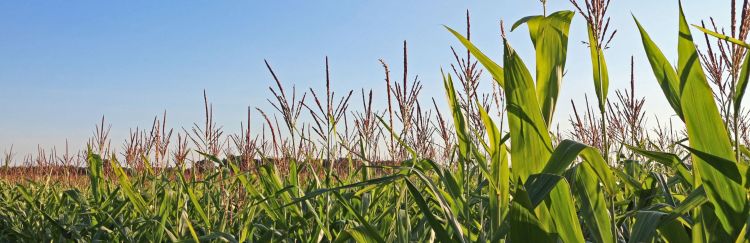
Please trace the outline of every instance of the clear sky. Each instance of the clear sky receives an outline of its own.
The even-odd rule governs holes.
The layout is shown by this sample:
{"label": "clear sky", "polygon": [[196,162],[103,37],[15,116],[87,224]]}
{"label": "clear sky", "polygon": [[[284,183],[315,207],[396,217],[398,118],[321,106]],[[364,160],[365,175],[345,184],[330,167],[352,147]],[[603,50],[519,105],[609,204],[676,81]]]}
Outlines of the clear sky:
{"label": "clear sky", "polygon": [[[472,11],[472,40],[491,57],[500,60],[499,20],[504,20],[507,27],[523,16],[541,14],[540,3],[531,0],[457,1],[229,1],[0,1],[0,151],[13,144],[19,155],[35,152],[37,145],[46,148],[63,145],[67,138],[76,149],[83,144],[103,114],[112,126],[113,144],[119,146],[130,127],[149,127],[153,117],[167,109],[169,126],[179,129],[202,120],[202,92],[205,88],[214,105],[216,121],[233,132],[243,120],[248,106],[270,109],[265,99],[271,97],[266,88],[273,82],[263,63],[264,58],[270,62],[283,82],[301,89],[324,88],[324,57],[329,56],[334,88],[340,92],[351,89],[375,89],[375,100],[384,100],[383,70],[377,59],[382,58],[389,62],[393,77],[400,77],[402,40],[409,41],[409,73],[420,77],[425,86],[421,100],[444,100],[439,70],[453,62],[449,47],[460,45],[441,25],[464,29],[464,11]],[[654,79],[645,57],[637,30],[630,14],[634,13],[671,60],[676,60],[677,22],[677,0],[612,0],[610,12],[613,26],[619,31],[606,55],[610,69],[611,95],[629,82],[629,56],[635,54],[638,96],[646,96],[648,113],[672,114]],[[586,38],[585,21],[577,14],[572,24],[567,67],[556,118],[564,127],[571,112],[570,98],[582,103],[584,93],[595,100],[587,49],[581,42]],[[720,23],[728,23],[729,1],[684,0],[688,22],[696,23],[713,15]],[[533,50],[525,27],[509,33],[510,42],[521,54],[528,66],[533,69]],[[574,9],[567,0],[549,0],[548,12]]]}

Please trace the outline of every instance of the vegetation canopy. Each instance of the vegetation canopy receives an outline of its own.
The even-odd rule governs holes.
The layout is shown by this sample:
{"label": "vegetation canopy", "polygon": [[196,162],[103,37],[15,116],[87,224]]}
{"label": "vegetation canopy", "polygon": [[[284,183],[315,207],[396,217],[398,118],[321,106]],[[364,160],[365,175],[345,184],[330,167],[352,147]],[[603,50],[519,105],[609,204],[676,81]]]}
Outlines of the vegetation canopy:
{"label": "vegetation canopy", "polygon": [[[450,48],[456,62],[441,71],[448,107],[441,109],[433,98],[432,105],[421,100],[422,81],[408,74],[407,42],[403,43],[403,80],[392,79],[388,63],[383,59],[386,107],[380,109],[374,106],[372,89],[339,93],[332,90],[327,57],[325,90],[286,88],[268,61],[266,65],[274,81],[269,88],[273,110],[248,108],[248,119],[238,134],[227,134],[213,121],[213,107],[204,91],[205,123],[176,131],[166,126],[166,113],[154,119],[151,130],[133,129],[120,150],[112,148],[107,123],[103,117],[85,151],[74,153],[43,150],[15,164],[13,149],[6,151],[0,171],[0,241],[9,242],[423,242],[750,242],[750,121],[742,103],[750,74],[750,45],[745,41],[750,27],[750,3],[732,1],[730,33],[712,23],[689,24],[681,7],[672,14],[679,20],[675,62],[650,38],[647,23],[640,23],[635,12],[632,26],[639,31],[645,57],[663,94],[681,124],[659,123],[656,128],[645,128],[644,98],[636,96],[632,63],[629,89],[617,90],[609,96],[609,82],[623,78],[610,76],[605,56],[617,31],[610,27],[609,0],[570,0],[571,9],[548,13],[543,0],[544,13],[519,19],[507,33],[502,23],[502,60],[492,60],[471,42],[470,18],[467,10],[465,32],[446,26],[446,35],[454,35],[461,48]],[[569,54],[589,57],[596,100],[580,109],[572,100],[574,114],[569,116],[571,129],[562,133],[553,123],[560,91],[565,87],[566,61]],[[535,52],[534,74],[505,36],[526,34],[526,29]],[[586,53],[568,52],[570,25],[586,25]],[[250,119],[253,113],[264,119],[257,134],[253,134]],[[483,75],[491,77],[486,89],[479,85]]]}

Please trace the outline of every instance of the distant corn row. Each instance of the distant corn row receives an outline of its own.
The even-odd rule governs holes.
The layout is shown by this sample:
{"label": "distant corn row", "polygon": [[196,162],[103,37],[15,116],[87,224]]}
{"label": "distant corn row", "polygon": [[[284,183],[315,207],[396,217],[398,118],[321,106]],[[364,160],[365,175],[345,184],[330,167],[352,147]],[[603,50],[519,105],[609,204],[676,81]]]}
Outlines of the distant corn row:
{"label": "distant corn row", "polygon": [[[673,129],[671,122],[646,130],[643,98],[635,96],[632,63],[629,89],[615,91],[616,99],[608,99],[609,76],[604,54],[617,30],[609,29],[608,0],[586,0],[583,5],[570,1],[587,26],[596,102],[580,112],[573,101],[572,130],[562,133],[551,128],[565,74],[569,30],[575,11],[558,11],[523,18],[512,25],[511,31],[526,24],[536,54],[535,76],[503,36],[503,60],[494,62],[471,43],[468,11],[466,35],[446,27],[467,50],[465,57],[452,48],[456,61],[442,76],[450,113],[442,113],[433,99],[431,109],[420,102],[421,81],[408,77],[407,48],[404,42],[403,81],[392,83],[388,64],[384,62],[387,109],[374,109],[372,92],[361,91],[362,109],[349,109],[352,90],[338,97],[331,87],[327,59],[325,92],[311,89],[299,96],[295,88],[286,91],[270,64],[266,64],[277,86],[270,88],[274,113],[255,108],[264,119],[261,134],[252,136],[249,121],[239,134],[226,136],[213,120],[212,107],[204,93],[206,123],[177,133],[177,144],[171,144],[173,131],[166,128],[166,112],[148,131],[134,130],[119,153],[112,150],[104,120],[98,125],[87,150],[74,156],[43,151],[23,159],[22,166],[11,167],[12,152],[7,152],[0,182],[0,241],[73,241],[140,242],[144,241],[319,242],[750,242],[748,190],[750,186],[747,113],[741,104],[750,74],[750,45],[744,42],[750,29],[750,3],[743,1],[738,22],[733,0],[731,35],[722,34],[717,27],[693,26],[704,33],[707,48],[699,52],[680,5],[677,63],[670,63],[635,17],[647,58],[658,84],[685,129]],[[489,74],[493,81],[490,93],[480,88],[480,75]],[[299,120],[303,112],[309,113],[309,122]]]}

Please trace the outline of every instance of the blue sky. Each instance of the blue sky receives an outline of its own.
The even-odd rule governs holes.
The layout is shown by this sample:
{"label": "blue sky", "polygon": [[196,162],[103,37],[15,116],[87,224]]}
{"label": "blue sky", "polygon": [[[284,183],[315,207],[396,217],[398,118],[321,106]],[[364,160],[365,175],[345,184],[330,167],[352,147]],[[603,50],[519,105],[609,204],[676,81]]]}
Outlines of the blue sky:
{"label": "blue sky", "polygon": [[[339,93],[351,89],[374,89],[376,101],[384,98],[383,70],[377,60],[382,57],[390,64],[392,76],[400,77],[402,40],[409,41],[409,73],[420,77],[425,86],[421,99],[426,102],[432,97],[444,101],[439,69],[453,62],[449,47],[459,45],[441,24],[463,29],[466,8],[472,12],[472,40],[494,59],[501,60],[499,21],[504,20],[508,26],[523,16],[541,14],[539,1],[518,0],[478,1],[327,1],[1,1],[0,7],[0,151],[13,144],[19,155],[35,152],[37,146],[62,148],[67,138],[75,149],[84,144],[102,115],[112,124],[113,145],[120,146],[129,127],[148,127],[155,116],[167,109],[169,126],[180,129],[202,120],[202,92],[205,88],[214,106],[216,121],[234,132],[243,119],[248,106],[269,109],[265,99],[270,97],[267,88],[273,82],[262,61],[267,58],[285,85],[296,85],[299,90],[324,88],[324,57],[329,56],[334,87]],[[613,0],[610,11],[613,26],[619,31],[606,55],[610,69],[612,98],[616,89],[624,88],[629,80],[629,56],[636,55],[637,95],[647,97],[647,111],[667,117],[671,112],[652,76],[630,12],[635,14],[669,58],[676,61],[677,21],[677,1],[635,1]],[[572,24],[567,67],[556,118],[564,128],[571,110],[569,100],[583,101],[584,92],[595,99],[587,50],[581,42],[586,36],[584,19],[576,14]],[[690,23],[713,16],[721,23],[728,23],[729,1],[710,1],[685,0],[685,10]],[[525,27],[509,33],[509,40],[533,70],[533,51]],[[570,2],[562,0],[550,0],[548,11],[573,10]]]}

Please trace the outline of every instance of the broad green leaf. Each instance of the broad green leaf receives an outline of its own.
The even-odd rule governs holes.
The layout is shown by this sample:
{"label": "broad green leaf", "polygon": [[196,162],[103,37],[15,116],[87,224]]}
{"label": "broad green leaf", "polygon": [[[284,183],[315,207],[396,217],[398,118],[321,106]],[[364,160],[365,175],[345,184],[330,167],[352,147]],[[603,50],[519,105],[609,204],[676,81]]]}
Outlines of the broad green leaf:
{"label": "broad green leaf", "polygon": [[511,201],[510,206],[510,210],[508,218],[510,226],[509,239],[512,242],[555,242],[549,231],[545,226],[545,224],[541,223],[533,211],[528,207],[531,207],[528,197],[521,189],[517,189],[514,194],[515,200]]}
{"label": "broad green leaf", "polygon": [[238,243],[238,242],[235,238],[235,237],[229,234],[220,232],[214,232],[197,238],[201,242],[213,242],[219,240],[219,239],[225,242],[234,243]]}
{"label": "broad green leaf", "polygon": [[[696,150],[735,162],[731,143],[706,78],[700,63],[700,59],[682,9],[680,4],[680,16],[679,20],[680,32],[678,42],[678,63],[677,68],[680,79],[681,103],[690,146]],[[730,237],[735,238],[739,235],[747,219],[747,193],[742,185],[725,176],[721,171],[714,167],[707,161],[693,153],[694,170],[698,170],[709,200],[714,206],[716,215],[721,223],[724,230]]]}
{"label": "broad green leaf", "polygon": [[451,112],[456,132],[456,136],[458,141],[459,155],[459,162],[464,163],[468,159],[471,152],[472,140],[471,142],[470,136],[467,130],[467,125],[463,115],[461,109],[454,86],[451,75],[449,73],[447,76],[443,74],[444,87],[445,89],[448,102]]}
{"label": "broad green leaf", "polygon": [[705,33],[720,39],[739,45],[746,48],[750,48],[750,44],[747,43],[743,41],[723,34],[719,33],[713,31],[694,24],[691,25]]}
{"label": "broad green leaf", "polygon": [[187,213],[183,211],[182,215],[181,213],[181,218],[188,228],[191,236],[195,243],[196,242],[200,242],[199,236],[198,236],[196,231],[192,224],[190,219],[188,217]]}
{"label": "broad green leaf", "polygon": [[[513,31],[518,27],[523,24],[537,19],[539,18],[543,18],[543,16],[541,15],[533,15],[531,16],[527,16],[522,18],[518,20],[512,25],[511,30],[512,31]],[[532,40],[533,39],[536,37],[532,36]]]}
{"label": "broad green leaf", "polygon": [[685,225],[680,221],[674,220],[669,221],[663,221],[661,225],[657,230],[661,237],[666,242],[690,242],[691,240],[690,236],[686,230]]}
{"label": "broad green leaf", "polygon": [[614,170],[616,176],[620,178],[623,183],[628,186],[632,189],[638,191],[643,189],[642,185],[641,187],[641,182],[626,173],[621,170]]}
{"label": "broad green leaf", "polygon": [[597,96],[599,109],[603,112],[605,108],[608,92],[609,83],[609,79],[607,65],[604,57],[603,50],[599,45],[603,43],[598,43],[597,37],[594,34],[593,28],[589,23],[588,28],[588,40],[592,64],[594,85]]}
{"label": "broad green leaf", "polygon": [[[454,198],[447,194],[442,190],[436,186],[432,178],[427,176],[423,172],[418,169],[414,168],[409,168],[423,183],[427,185],[427,192],[431,194],[435,199],[435,200],[443,211],[448,223],[453,230],[455,235],[456,240],[454,241],[467,242],[463,234],[463,230],[454,211],[450,206],[449,207],[450,202],[461,202],[460,198]],[[440,179],[446,184],[447,184],[446,180],[447,176]],[[430,162],[436,170],[437,172],[437,165],[430,161]],[[450,175],[450,172],[445,174]]]}
{"label": "broad green leaf", "polygon": [[565,65],[567,52],[569,28],[574,12],[570,11],[559,11],[546,16],[529,16],[522,19],[514,24],[513,29],[522,23],[527,23],[531,39],[536,51],[536,90],[538,102],[547,125],[550,126],[554,114]]}
{"label": "broad green leaf", "polygon": [[608,193],[612,194],[613,196],[616,190],[615,178],[608,165],[597,149],[581,143],[565,139],[555,149],[550,157],[543,170],[543,173],[547,173],[561,175],[573,162],[577,157],[581,157],[584,161],[592,167],[597,176],[605,186]]}
{"label": "broad green leaf", "polygon": [[613,238],[612,229],[610,222],[610,216],[606,201],[596,177],[596,174],[588,163],[582,163],[575,167],[575,174],[573,182],[574,188],[574,195],[580,206],[579,215],[583,220],[584,225],[587,227],[594,242],[609,243],[616,242]]}
{"label": "broad green leaf", "polygon": [[511,164],[513,169],[514,177],[525,181],[529,175],[541,172],[549,158],[552,150],[551,142],[548,131],[536,98],[536,93],[533,81],[529,72],[524,63],[506,40],[504,53],[506,108],[508,112],[508,121],[511,138]]}
{"label": "broad green leaf", "polygon": [[584,242],[583,234],[580,227],[580,223],[576,214],[575,203],[570,195],[571,191],[566,179],[559,175],[547,174],[536,174],[531,176],[525,185],[531,203],[531,207],[535,207],[543,200],[547,200],[549,209],[549,213],[555,224],[555,231],[563,242]]}
{"label": "broad green leaf", "polygon": [[490,200],[491,224],[493,230],[499,230],[502,218],[507,212],[507,206],[510,200],[509,193],[510,184],[509,177],[509,172],[507,153],[505,145],[502,140],[500,132],[494,122],[481,105],[478,106],[482,120],[485,126],[489,138],[490,170],[490,175],[488,179],[496,184],[495,189],[490,196]]}
{"label": "broad green leaf", "polygon": [[696,157],[700,158],[713,168],[725,178],[730,180],[740,185],[746,185],[747,181],[746,176],[747,176],[748,166],[743,164],[737,163],[733,161],[710,154],[704,152],[688,146],[682,146],[686,149],[692,153]]}
{"label": "broad green leaf", "polygon": [[676,72],[672,66],[657,45],[653,42],[648,34],[634,15],[634,20],[639,30],[644,48],[645,51],[653,72],[668,102],[678,116],[684,121],[682,106],[680,99],[681,95],[681,86]]}
{"label": "broad green leaf", "polygon": [[657,229],[667,238],[681,242],[688,238],[687,234],[681,224],[677,219],[707,201],[702,185],[694,191],[675,208],[671,212],[667,213],[659,211],[650,211],[646,210],[637,212],[636,221],[631,232],[630,239],[631,242],[650,242],[650,241]]}
{"label": "broad green leaf", "polygon": [[549,197],[550,203],[550,213],[555,223],[557,233],[563,242],[584,242],[584,239],[579,220],[576,212],[575,203],[570,194],[571,190],[567,180],[563,178],[557,184],[550,193]]}
{"label": "broad green leaf", "polygon": [[117,161],[115,156],[113,155],[110,160],[110,164],[113,171],[118,178],[120,187],[135,209],[135,210],[141,214],[147,213],[147,209],[145,200],[141,196],[136,190],[133,186],[124,170],[122,168]]}
{"label": "broad green leaf", "polygon": [[362,226],[347,229],[333,242],[350,242],[350,240],[354,240],[354,242],[361,243],[367,243],[382,242],[376,240],[371,237],[366,229]]}
{"label": "broad green leaf", "polygon": [[542,173],[536,174],[530,176],[524,186],[527,192],[529,199],[531,203],[531,208],[536,208],[538,205],[540,203],[549,196],[549,194],[557,184],[563,177],[558,175]]}
{"label": "broad green leaf", "polygon": [[662,219],[668,214],[663,212],[657,211],[638,211],[635,218],[635,223],[631,232],[629,242],[633,242],[637,243],[644,242],[651,242],[652,239],[658,227],[662,223]]}
{"label": "broad green leaf", "polygon": [[100,184],[102,181],[102,172],[103,162],[102,158],[98,155],[93,153],[91,148],[89,147],[87,151],[87,158],[89,175],[91,191],[95,201],[101,201],[101,189]]}
{"label": "broad green leaf", "polygon": [[733,98],[734,100],[734,113],[738,115],[741,111],[741,105],[748,83],[748,79],[750,79],[750,51],[746,51],[745,57],[741,66],[740,75],[738,78]]}
{"label": "broad green leaf", "polygon": [[373,179],[340,186],[332,188],[325,188],[309,191],[302,197],[291,200],[281,207],[287,207],[316,197],[322,195],[326,193],[340,191],[342,190],[356,188],[369,186],[385,184],[392,182],[399,179],[403,178],[403,175],[399,174],[391,175]]}
{"label": "broad green leaf", "polygon": [[687,214],[689,211],[694,209],[700,206],[704,203],[708,201],[703,186],[701,186],[691,191],[691,192],[685,199],[681,201],[679,205],[673,209],[667,219],[668,220],[672,220]]}
{"label": "broad green leaf", "polygon": [[[729,138],[727,132],[713,98],[712,93],[700,63],[700,59],[680,5],[677,72],[672,75],[667,61],[637,21],[649,60],[666,96],[675,110],[685,123],[690,145],[694,150],[736,163]],[[692,186],[697,187],[703,184],[709,200],[714,208],[702,207],[703,221],[713,217],[707,214],[712,211],[715,215],[727,237],[720,236],[722,232],[716,232],[706,228],[705,237],[712,241],[729,238],[737,238],[744,225],[748,215],[746,192],[742,184],[731,178],[724,176],[720,170],[693,152],[692,158],[695,181]],[[706,222],[702,222],[703,227],[714,226]],[[674,101],[679,101],[679,106],[674,105]]]}

